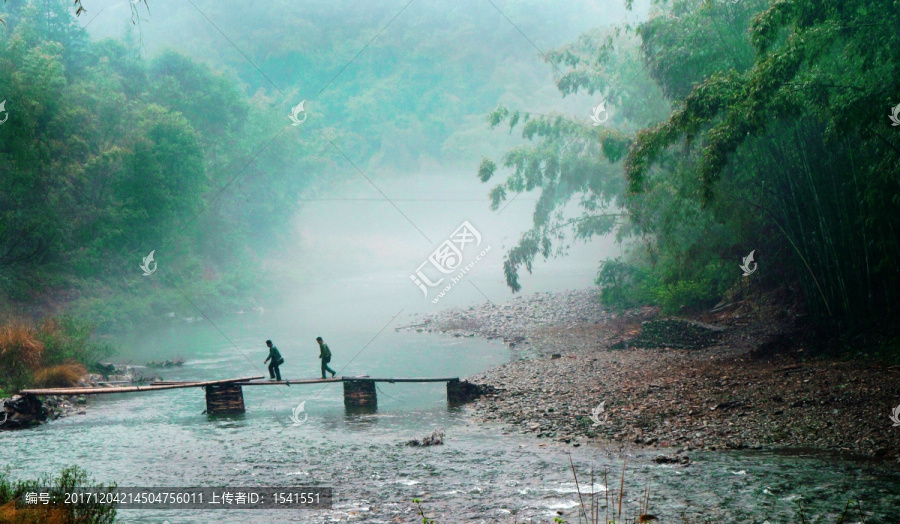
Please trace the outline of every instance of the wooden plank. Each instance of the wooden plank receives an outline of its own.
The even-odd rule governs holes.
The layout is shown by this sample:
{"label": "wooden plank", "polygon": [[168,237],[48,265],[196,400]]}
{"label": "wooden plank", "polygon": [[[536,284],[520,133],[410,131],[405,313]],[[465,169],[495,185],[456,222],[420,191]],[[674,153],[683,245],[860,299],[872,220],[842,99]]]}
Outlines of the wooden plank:
{"label": "wooden plank", "polygon": [[262,376],[256,377],[247,377],[209,381],[177,383],[173,384],[141,386],[98,388],[87,387],[65,388],[29,389],[21,390],[19,394],[26,395],[82,395],[107,394],[147,391],[193,387],[250,381],[265,378]]}
{"label": "wooden plank", "polygon": [[346,381],[366,381],[377,382],[400,383],[406,382],[413,383],[444,382],[458,381],[459,377],[443,378],[381,378],[359,377],[341,377]]}
{"label": "wooden plank", "polygon": [[382,378],[360,377],[352,377],[345,376],[341,377],[322,379],[309,379],[287,380],[277,381],[267,380],[252,382],[242,382],[238,384],[243,386],[256,385],[273,385],[296,384],[311,384],[341,382],[350,382],[354,381],[373,382],[402,383],[425,383],[458,381],[459,377],[447,378]]}
{"label": "wooden plank", "polygon": [[305,384],[330,383],[339,383],[343,381],[345,377],[336,377],[338,378],[318,379],[308,379],[286,380],[279,381],[269,380],[250,382],[240,382],[236,385],[246,386],[265,385]]}

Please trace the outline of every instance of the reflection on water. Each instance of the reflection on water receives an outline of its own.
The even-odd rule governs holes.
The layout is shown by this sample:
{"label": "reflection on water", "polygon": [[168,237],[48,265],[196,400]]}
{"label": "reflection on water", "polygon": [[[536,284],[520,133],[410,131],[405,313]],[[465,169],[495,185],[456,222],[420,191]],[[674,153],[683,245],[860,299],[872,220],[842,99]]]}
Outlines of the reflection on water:
{"label": "reflection on water", "polygon": [[[92,400],[85,415],[68,417],[32,430],[0,434],[14,478],[32,478],[74,463],[86,468],[98,481],[126,486],[334,486],[334,511],[121,510],[122,522],[319,522],[326,521],[411,522],[417,519],[413,498],[420,498],[428,516],[443,522],[473,521],[496,522],[550,521],[561,511],[567,522],[575,522],[580,501],[569,464],[569,456],[576,466],[584,500],[605,489],[601,472],[609,470],[609,490],[617,491],[623,457],[589,447],[571,448],[505,431],[501,426],[473,425],[466,407],[448,407],[444,384],[378,384],[378,408],[344,408],[341,384],[244,387],[246,414],[204,416],[205,398],[201,388],[106,396]],[[693,454],[690,467],[655,464],[651,452],[627,456],[624,506],[633,513],[646,485],[651,485],[651,512],[677,523],[680,512],[733,522],[793,522],[798,503],[808,507],[807,517],[827,516],[834,522],[848,499],[859,499],[869,520],[890,522],[900,501],[900,474],[881,468],[822,456],[732,452]],[[463,376],[501,363],[510,357],[504,346],[471,339],[464,341],[429,335],[388,334],[359,355],[358,364],[375,376]],[[253,375],[252,361],[265,359],[258,332],[232,338],[249,359],[213,339],[194,335],[192,355],[183,368],[161,371],[166,379],[201,379]],[[444,446],[408,447],[404,443],[439,429],[445,432]],[[290,415],[302,401],[308,418],[296,425]],[[294,376],[302,376],[302,353],[295,352],[294,368],[285,367]],[[345,345],[335,363],[363,345]],[[317,372],[315,354],[309,360],[307,375]]]}
{"label": "reflection on water", "polygon": [[378,409],[377,406],[345,406],[344,410],[346,415],[345,419],[348,421],[365,422],[375,422],[378,417],[368,417],[364,415],[374,415],[378,413]]}

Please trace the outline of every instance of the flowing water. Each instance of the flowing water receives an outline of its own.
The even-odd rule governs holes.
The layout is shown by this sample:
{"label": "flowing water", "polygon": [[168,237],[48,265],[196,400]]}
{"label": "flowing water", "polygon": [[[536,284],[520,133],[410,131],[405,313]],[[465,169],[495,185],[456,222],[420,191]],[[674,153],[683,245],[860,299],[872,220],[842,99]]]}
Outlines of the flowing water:
{"label": "flowing water", "polygon": [[[833,523],[848,500],[859,500],[868,522],[891,522],[900,499],[900,476],[894,471],[819,455],[726,452],[693,454],[690,467],[655,464],[650,451],[623,456],[588,446],[575,448],[520,435],[502,426],[475,423],[466,408],[448,408],[443,384],[379,384],[377,409],[371,413],[351,413],[344,410],[341,384],[244,387],[246,414],[231,416],[207,416],[202,388],[93,397],[84,415],[70,416],[32,430],[2,433],[4,453],[15,478],[31,478],[75,463],[87,469],[97,481],[125,486],[334,486],[334,510],[119,510],[121,522],[322,522],[333,521],[420,522],[413,499],[420,498],[426,516],[445,522],[549,522],[561,512],[563,520],[576,523],[579,500],[568,458],[575,463],[585,504],[589,498],[591,468],[598,474],[592,489],[603,497],[604,483],[599,472],[609,469],[609,489],[616,492],[626,462],[624,513],[633,515],[645,486],[650,485],[650,509],[665,522],[680,522],[680,512],[714,518],[719,522],[794,522],[798,503],[807,505],[807,516],[828,515]],[[504,345],[477,339],[399,332],[386,328],[377,336],[352,331],[331,342],[335,368],[347,375],[365,372],[373,376],[464,376],[516,358]],[[208,379],[254,375],[263,369],[265,317],[245,316],[218,331],[207,323],[177,326],[135,358],[172,357],[175,347],[189,347],[192,355],[182,367],[160,371],[166,379]],[[314,377],[318,373],[315,342],[289,344],[290,338],[279,345],[287,361],[282,370],[286,377]],[[404,441],[425,436],[440,428],[446,433],[445,445],[419,448],[403,446]],[[305,400],[306,423],[294,425],[290,418],[294,408]],[[850,522],[862,521],[855,509]]]}

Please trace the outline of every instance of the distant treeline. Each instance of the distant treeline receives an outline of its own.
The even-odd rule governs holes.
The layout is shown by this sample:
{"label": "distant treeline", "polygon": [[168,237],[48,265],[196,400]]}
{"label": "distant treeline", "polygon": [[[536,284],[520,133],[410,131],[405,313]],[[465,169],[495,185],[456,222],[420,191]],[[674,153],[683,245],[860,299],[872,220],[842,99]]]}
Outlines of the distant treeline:
{"label": "distant treeline", "polygon": [[[196,7],[176,0],[153,0],[132,5],[132,18],[111,19],[95,2],[0,1],[0,97],[9,119],[0,126],[0,310],[12,308],[35,316],[59,308],[97,320],[102,331],[120,331],[153,318],[197,316],[194,304],[210,315],[250,308],[246,300],[273,290],[259,261],[278,254],[280,236],[297,210],[297,195],[312,184],[357,175],[354,164],[371,173],[377,170],[418,169],[420,164],[450,166],[505,146],[511,137],[485,152],[480,116],[500,98],[531,99],[547,75],[536,52],[517,30],[565,38],[573,22],[589,14],[603,20],[608,8],[586,0],[573,1],[566,9],[549,9],[550,0],[498,0],[494,5],[476,0],[404,8],[405,1],[364,4],[342,0],[326,3],[273,0],[263,10],[252,4],[206,3],[201,8],[216,24],[197,24]],[[100,26],[129,27],[122,39],[92,41],[81,27],[89,22],[91,31],[104,32]],[[287,113],[304,98],[310,121],[292,128]],[[158,273],[144,279],[138,264],[154,249]],[[172,51],[157,52],[161,40],[195,58]],[[216,28],[230,35],[238,52]]]}
{"label": "distant treeline", "polygon": [[[296,133],[277,132],[289,123],[286,118],[275,119],[265,100],[251,99],[231,80],[180,54],[168,52],[144,61],[136,44],[114,40],[90,41],[65,2],[17,2],[6,5],[5,24],[0,25],[0,101],[5,100],[6,121],[0,127],[0,302],[5,309],[55,306],[57,300],[98,321],[103,329],[126,328],[122,321],[161,315],[186,302],[182,291],[211,315],[253,294],[258,280],[257,261],[271,252],[276,234],[289,222],[299,194],[314,173],[321,171],[323,160],[314,156],[315,142],[306,137],[301,148]],[[144,280],[139,264],[154,249],[159,274]]]}
{"label": "distant treeline", "polygon": [[[562,72],[556,83],[562,93],[587,92],[606,102],[593,126],[591,107],[575,117],[530,115],[501,106],[490,117],[492,125],[520,126],[530,145],[509,151],[499,162],[510,174],[492,192],[495,207],[518,191],[540,189],[533,227],[508,254],[505,268],[508,285],[517,291],[519,269],[529,269],[536,255],[552,256],[572,240],[615,231],[630,249],[626,258],[602,261],[598,276],[605,302],[622,306],[656,302],[669,311],[712,306],[743,277],[738,265],[754,249],[758,271],[750,277],[764,283],[793,285],[801,290],[814,325],[824,333],[852,335],[873,328],[895,329],[900,311],[900,126],[894,126],[900,104],[900,51],[895,34],[885,28],[900,25],[900,13],[892,1],[745,0],[740,2],[678,0],[661,4],[643,24],[587,33],[575,42],[549,54],[549,61]],[[578,198],[584,215],[570,220],[557,212],[571,199]],[[477,174],[486,182],[501,168],[486,158]]]}

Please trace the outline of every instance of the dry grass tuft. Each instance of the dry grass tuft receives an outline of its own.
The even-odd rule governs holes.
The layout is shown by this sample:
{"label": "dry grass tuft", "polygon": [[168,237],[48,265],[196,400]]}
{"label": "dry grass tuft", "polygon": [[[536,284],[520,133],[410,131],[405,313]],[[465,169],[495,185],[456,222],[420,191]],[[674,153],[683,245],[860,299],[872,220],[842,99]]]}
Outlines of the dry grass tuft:
{"label": "dry grass tuft", "polygon": [[45,346],[38,338],[36,330],[24,321],[18,320],[11,320],[0,327],[0,384],[13,389],[22,387],[29,383],[32,373],[41,367]]}
{"label": "dry grass tuft", "polygon": [[50,367],[43,369],[34,374],[33,382],[36,386],[43,387],[68,387],[77,386],[79,382],[88,372],[82,364],[72,363]]}
{"label": "dry grass tuft", "polygon": [[14,320],[0,327],[0,366],[4,367],[18,363],[31,370],[38,369],[45,346],[36,338],[37,331],[23,321]]}
{"label": "dry grass tuft", "polygon": [[66,509],[55,506],[46,506],[40,505],[24,508],[16,508],[15,501],[11,501],[6,504],[0,506],[0,522],[14,524],[67,524],[72,522],[72,517]]}

